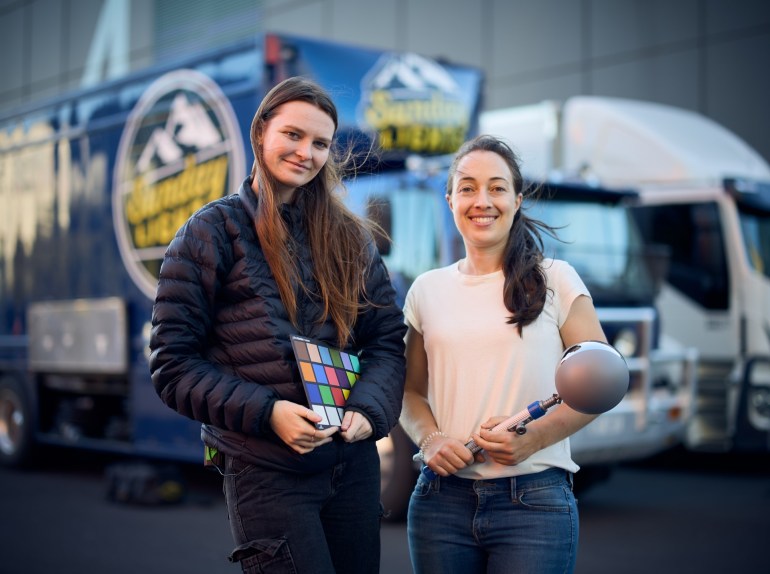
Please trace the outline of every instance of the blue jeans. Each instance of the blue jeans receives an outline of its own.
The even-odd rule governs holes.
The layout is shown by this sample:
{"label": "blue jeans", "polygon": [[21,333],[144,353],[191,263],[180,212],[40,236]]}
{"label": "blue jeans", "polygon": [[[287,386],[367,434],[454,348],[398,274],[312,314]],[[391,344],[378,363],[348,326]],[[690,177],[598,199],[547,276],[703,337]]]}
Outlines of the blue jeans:
{"label": "blue jeans", "polygon": [[553,468],[542,472],[518,477],[489,480],[473,480],[450,476],[427,480],[421,473],[411,497],[408,513],[408,536],[411,558],[415,574],[562,574],[574,572],[578,539],[578,515],[576,501],[572,491],[572,475],[565,470]]}
{"label": "blue jeans", "polygon": [[231,457],[225,457],[224,488],[231,530],[236,546],[230,557],[231,561],[241,563],[242,571],[249,574],[266,573],[319,574],[378,573],[380,564],[380,525],[381,519],[379,458],[374,441],[346,444],[339,464],[325,471],[310,475],[282,472],[252,465]]}

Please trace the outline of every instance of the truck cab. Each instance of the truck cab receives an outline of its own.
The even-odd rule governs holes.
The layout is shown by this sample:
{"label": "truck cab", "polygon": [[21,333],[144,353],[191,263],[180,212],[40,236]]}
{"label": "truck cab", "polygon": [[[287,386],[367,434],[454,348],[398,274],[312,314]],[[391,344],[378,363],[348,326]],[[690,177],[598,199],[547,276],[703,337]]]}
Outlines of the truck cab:
{"label": "truck cab", "polygon": [[532,201],[530,215],[558,228],[558,240],[546,236],[546,253],[569,262],[578,272],[588,288],[607,339],[626,359],[631,375],[631,384],[625,399],[616,407],[571,437],[575,460],[580,464],[595,465],[642,458],[656,454],[683,441],[693,411],[696,388],[695,369],[698,354],[692,349],[684,348],[660,333],[661,318],[656,302],[668,260],[668,250],[665,246],[646,243],[630,208],[639,198],[633,190],[609,189],[583,183],[547,182],[543,186],[540,198]]}
{"label": "truck cab", "polygon": [[735,450],[762,452],[770,448],[770,263],[770,182],[731,178],[709,185],[681,185],[648,187],[643,190],[641,203],[633,212],[647,240],[671,245],[669,270],[658,300],[660,308],[667,310],[667,333],[698,347],[701,357],[698,374],[699,388],[697,412],[687,436],[687,443],[692,449],[721,452]]}

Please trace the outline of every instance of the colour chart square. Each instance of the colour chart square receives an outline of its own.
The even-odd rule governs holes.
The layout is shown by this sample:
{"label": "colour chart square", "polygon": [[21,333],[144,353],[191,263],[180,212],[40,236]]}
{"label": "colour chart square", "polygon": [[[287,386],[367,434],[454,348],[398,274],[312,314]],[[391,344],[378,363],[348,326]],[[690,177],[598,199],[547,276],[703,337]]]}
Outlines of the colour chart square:
{"label": "colour chart square", "polygon": [[360,368],[359,359],[357,355],[340,350],[319,341],[292,335],[291,341],[310,408],[322,417],[322,421],[316,424],[317,428],[322,429],[341,425],[345,404],[352,388],[359,378]]}

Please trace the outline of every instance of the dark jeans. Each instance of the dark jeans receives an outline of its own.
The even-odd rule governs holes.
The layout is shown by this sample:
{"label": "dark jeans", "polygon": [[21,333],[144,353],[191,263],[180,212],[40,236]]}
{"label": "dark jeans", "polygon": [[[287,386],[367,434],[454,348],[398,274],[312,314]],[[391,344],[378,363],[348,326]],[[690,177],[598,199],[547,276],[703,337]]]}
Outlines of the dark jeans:
{"label": "dark jeans", "polygon": [[251,574],[263,573],[278,574],[286,573],[311,574],[378,573],[380,563],[380,524],[381,518],[379,457],[373,441],[345,445],[340,462],[332,468],[316,474],[305,475],[276,471],[244,463],[231,457],[225,458],[224,487],[230,524],[236,547],[230,556],[231,561],[240,561],[243,572]]}

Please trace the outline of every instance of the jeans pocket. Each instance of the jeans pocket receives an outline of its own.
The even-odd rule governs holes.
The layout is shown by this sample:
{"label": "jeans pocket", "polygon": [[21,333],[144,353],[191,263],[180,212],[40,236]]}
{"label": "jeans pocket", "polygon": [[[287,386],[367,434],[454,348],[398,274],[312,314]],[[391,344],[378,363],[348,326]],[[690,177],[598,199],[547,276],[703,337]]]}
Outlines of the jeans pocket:
{"label": "jeans pocket", "polygon": [[225,459],[225,479],[228,479],[238,484],[245,484],[257,488],[275,490],[292,490],[297,488],[300,478],[299,474],[270,469],[253,464],[237,458],[227,456]]}
{"label": "jeans pocket", "polygon": [[564,484],[551,485],[524,489],[518,494],[518,501],[523,507],[534,510],[554,512],[569,512],[571,506],[574,505],[574,497],[568,486]]}
{"label": "jeans pocket", "polygon": [[239,458],[231,456],[225,456],[224,459],[225,476],[238,476],[247,472],[253,467],[253,464],[247,462]]}
{"label": "jeans pocket", "polygon": [[420,472],[412,494],[413,497],[426,497],[430,494],[433,489],[433,481],[429,480]]}

